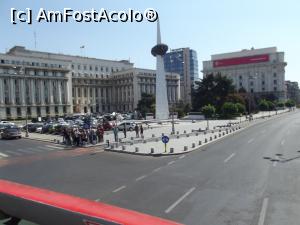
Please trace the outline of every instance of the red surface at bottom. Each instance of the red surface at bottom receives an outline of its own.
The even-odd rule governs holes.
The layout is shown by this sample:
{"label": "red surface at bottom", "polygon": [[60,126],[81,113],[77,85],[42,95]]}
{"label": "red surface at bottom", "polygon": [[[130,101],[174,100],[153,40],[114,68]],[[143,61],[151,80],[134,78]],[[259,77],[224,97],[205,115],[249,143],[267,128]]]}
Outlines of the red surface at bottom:
{"label": "red surface at bottom", "polygon": [[[93,217],[118,223],[126,225],[183,225],[178,223],[144,214],[137,212],[113,206],[106,204],[96,202],[85,199],[51,191],[34,187],[3,180],[0,179],[0,193],[13,196],[41,204],[43,204],[64,210],[78,213],[87,216]],[[0,203],[0,210],[1,208],[1,201]]]}

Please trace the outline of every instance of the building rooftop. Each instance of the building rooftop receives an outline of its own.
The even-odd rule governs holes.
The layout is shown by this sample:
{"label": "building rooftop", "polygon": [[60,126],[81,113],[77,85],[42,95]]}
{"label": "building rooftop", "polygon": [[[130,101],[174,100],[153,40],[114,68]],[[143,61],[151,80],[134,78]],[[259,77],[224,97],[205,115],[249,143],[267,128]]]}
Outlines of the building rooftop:
{"label": "building rooftop", "polygon": [[240,51],[233,52],[227,53],[217,54],[211,55],[211,60],[217,60],[222,59],[233,58],[249,56],[266,54],[275,53],[277,52],[277,48],[276,47],[272,47],[256,49],[252,47],[251,49],[244,49]]}

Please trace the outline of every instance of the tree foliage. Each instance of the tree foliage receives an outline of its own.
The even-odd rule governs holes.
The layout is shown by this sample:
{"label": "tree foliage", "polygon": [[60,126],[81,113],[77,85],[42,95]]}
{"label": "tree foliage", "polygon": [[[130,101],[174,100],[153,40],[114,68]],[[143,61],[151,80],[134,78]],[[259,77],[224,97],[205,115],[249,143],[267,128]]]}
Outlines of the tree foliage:
{"label": "tree foliage", "polygon": [[282,108],[286,105],[285,104],[283,101],[278,101],[276,104],[277,107]]}
{"label": "tree foliage", "polygon": [[246,110],[246,109],[245,105],[240,103],[236,103],[235,106],[236,104],[237,112],[240,114],[244,114]]}
{"label": "tree foliage", "polygon": [[269,109],[269,105],[267,100],[263,99],[261,101],[260,99],[259,105],[259,109],[262,111],[268,111]]}
{"label": "tree foliage", "polygon": [[221,112],[222,110],[222,115],[226,118],[230,118],[236,115],[237,115],[238,111],[238,109],[237,105],[231,102],[226,102],[222,105]]}
{"label": "tree foliage", "polygon": [[214,106],[218,112],[224,103],[226,100],[226,98],[229,94],[234,92],[234,88],[233,84],[231,80],[225,77],[220,74],[214,75],[210,74],[205,77],[200,81],[196,82],[197,89],[193,92],[192,101],[193,99],[193,107],[194,111],[199,111],[202,107],[207,105],[210,104]]}
{"label": "tree foliage", "polygon": [[146,113],[155,113],[155,97],[153,95],[145,93],[142,93],[141,98],[139,101],[137,107],[137,109],[144,117]]}
{"label": "tree foliage", "polygon": [[215,107],[210,104],[203,106],[201,109],[202,114],[204,115],[206,119],[212,118],[215,113],[216,110]]}
{"label": "tree foliage", "polygon": [[275,104],[271,101],[267,101],[268,105],[268,110],[270,111],[275,110]]}
{"label": "tree foliage", "polygon": [[285,106],[289,108],[296,106],[295,105],[295,101],[294,101],[290,99],[289,99],[285,102]]}

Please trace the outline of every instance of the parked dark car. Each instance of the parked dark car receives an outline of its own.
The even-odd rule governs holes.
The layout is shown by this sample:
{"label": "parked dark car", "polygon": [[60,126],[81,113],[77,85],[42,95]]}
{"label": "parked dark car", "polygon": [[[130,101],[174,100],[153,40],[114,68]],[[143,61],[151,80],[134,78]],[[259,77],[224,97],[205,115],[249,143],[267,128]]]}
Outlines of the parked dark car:
{"label": "parked dark car", "polygon": [[21,135],[21,129],[15,126],[11,126],[9,127],[8,127],[4,129],[2,135],[1,133],[1,138],[4,139],[8,139],[19,138],[23,137]]}
{"label": "parked dark car", "polygon": [[8,124],[0,124],[0,133],[3,132],[4,128],[5,130],[6,128],[12,126]]}
{"label": "parked dark car", "polygon": [[[29,124],[27,125],[28,127],[28,132],[36,132],[36,129],[39,127],[43,127],[43,124],[39,123],[31,123],[33,124]],[[26,124],[23,128],[24,132],[26,130],[26,126]]]}

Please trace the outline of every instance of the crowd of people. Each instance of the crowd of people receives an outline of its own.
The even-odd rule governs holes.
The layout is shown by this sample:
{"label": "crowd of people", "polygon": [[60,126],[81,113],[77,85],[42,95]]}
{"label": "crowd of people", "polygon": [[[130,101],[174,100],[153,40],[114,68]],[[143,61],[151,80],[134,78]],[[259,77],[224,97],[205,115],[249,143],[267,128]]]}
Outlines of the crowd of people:
{"label": "crowd of people", "polygon": [[[136,138],[140,138],[138,137],[144,138],[144,133],[143,135],[144,129],[141,123],[139,126],[137,123],[134,127],[135,132],[136,134]],[[112,129],[113,130],[114,138],[115,142],[118,142],[119,140],[119,130],[117,126],[115,124]],[[122,130],[123,130],[124,138],[128,137],[127,136],[127,131],[126,124],[124,124],[124,126]]]}
{"label": "crowd of people", "polygon": [[78,146],[82,146],[88,144],[94,144],[103,142],[104,130],[103,126],[99,125],[96,129],[94,128],[85,129],[81,128],[64,128],[63,133],[63,142],[67,145]]}
{"label": "crowd of people", "polygon": [[[82,128],[64,128],[62,133],[63,139],[63,143],[70,146],[83,146],[87,144],[95,144],[100,143],[104,141],[104,129],[102,125],[100,125],[96,128],[90,128],[86,129]],[[144,138],[144,129],[141,123],[139,126],[137,123],[134,127],[134,130],[136,134],[136,138]],[[119,132],[118,125],[114,124],[112,129],[114,136],[114,141],[117,142],[119,141]],[[124,123],[123,133],[125,139],[127,136],[127,129],[125,124]]]}

